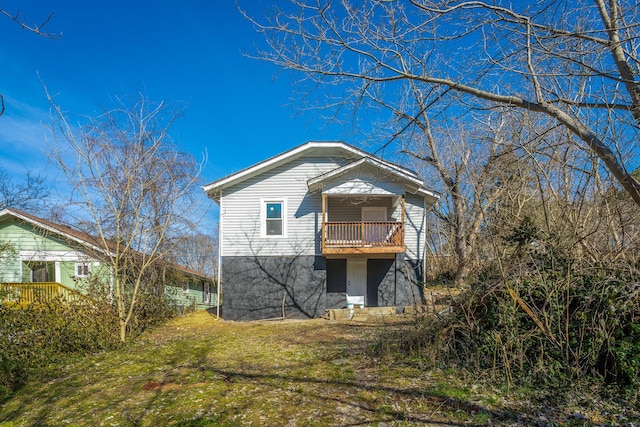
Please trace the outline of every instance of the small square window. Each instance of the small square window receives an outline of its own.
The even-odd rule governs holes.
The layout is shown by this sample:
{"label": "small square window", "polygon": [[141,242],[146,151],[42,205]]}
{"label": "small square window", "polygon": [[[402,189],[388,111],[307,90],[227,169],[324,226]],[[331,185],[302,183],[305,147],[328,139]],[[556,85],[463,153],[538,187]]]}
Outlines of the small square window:
{"label": "small square window", "polygon": [[76,263],[75,266],[75,276],[78,277],[85,277],[89,276],[91,271],[91,267],[89,263]]}

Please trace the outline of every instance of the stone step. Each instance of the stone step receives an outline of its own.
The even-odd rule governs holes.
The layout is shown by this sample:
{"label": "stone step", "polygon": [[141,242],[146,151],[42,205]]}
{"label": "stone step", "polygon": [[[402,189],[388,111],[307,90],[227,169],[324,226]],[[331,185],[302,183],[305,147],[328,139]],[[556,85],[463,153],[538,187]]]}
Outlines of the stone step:
{"label": "stone step", "polygon": [[396,313],[396,307],[367,307],[363,308],[356,308],[350,309],[346,308],[342,309],[327,309],[327,317],[331,320],[347,320],[364,321],[376,318],[394,316]]}

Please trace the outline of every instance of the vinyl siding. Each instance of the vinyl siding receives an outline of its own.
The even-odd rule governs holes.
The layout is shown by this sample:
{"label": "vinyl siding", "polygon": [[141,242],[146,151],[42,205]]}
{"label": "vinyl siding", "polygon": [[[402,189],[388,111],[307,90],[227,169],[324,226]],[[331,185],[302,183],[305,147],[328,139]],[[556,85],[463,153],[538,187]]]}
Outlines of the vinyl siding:
{"label": "vinyl siding", "polygon": [[374,196],[363,198],[359,197],[339,196],[329,196],[327,204],[328,221],[337,222],[358,222],[362,220],[362,207],[387,207],[387,221],[401,221],[401,203],[398,203],[394,209],[393,205],[393,201],[391,197],[378,196]]}
{"label": "vinyl siding", "polygon": [[369,195],[373,194],[380,195],[386,195],[403,194],[405,190],[401,183],[393,181],[390,176],[368,165],[363,166],[352,170],[348,173],[336,177],[326,184],[323,190],[327,194],[343,194],[347,192],[351,194],[364,194]]}
{"label": "vinyl siding", "polygon": [[210,283],[209,290],[209,295],[210,297],[208,302],[204,301],[205,282],[194,280],[188,280],[189,285],[188,292],[185,292],[182,284],[172,285],[165,286],[165,295],[177,306],[183,309],[192,309],[201,310],[216,306],[216,291],[214,285]]}
{"label": "vinyl siding", "polygon": [[425,236],[425,219],[426,217],[424,208],[425,202],[424,198],[413,194],[407,194],[405,197],[405,243],[407,250],[405,259],[423,260],[425,252],[424,246]]}
{"label": "vinyl siding", "polygon": [[[307,180],[342,165],[347,160],[310,157],[302,157],[246,180],[230,188],[224,189],[220,204],[220,216],[223,230],[222,243],[222,256],[314,255],[319,247],[319,235],[321,224],[321,195],[307,193]],[[279,236],[261,237],[261,202],[265,200],[275,201],[282,200],[286,203],[285,219],[286,238]]]}
{"label": "vinyl siding", "polygon": [[[307,180],[346,164],[347,159],[319,157],[301,157],[223,190],[220,203],[221,253],[222,257],[241,256],[269,256],[320,255],[321,193],[308,193]],[[363,197],[328,195],[328,220],[333,221],[360,221],[362,206],[386,206],[389,220],[401,221],[401,202],[393,208],[391,194],[403,194],[404,190],[397,182],[388,182],[376,174],[358,171],[355,178],[351,173],[336,179],[324,190],[330,192],[338,188],[343,191],[350,181],[360,188],[364,182],[370,188],[372,182],[384,195]],[[422,245],[424,229],[424,198],[408,194],[406,198],[406,225],[405,242],[407,246],[407,258],[422,259],[423,249]],[[286,205],[285,217],[286,237],[278,236],[263,237],[261,231],[261,203],[283,200]]]}

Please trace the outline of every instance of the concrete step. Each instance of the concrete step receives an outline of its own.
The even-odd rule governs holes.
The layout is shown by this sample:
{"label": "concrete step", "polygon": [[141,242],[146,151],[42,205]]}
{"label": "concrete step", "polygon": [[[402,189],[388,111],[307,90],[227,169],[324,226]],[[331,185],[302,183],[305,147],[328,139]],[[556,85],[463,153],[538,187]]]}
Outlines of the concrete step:
{"label": "concrete step", "polygon": [[356,308],[350,309],[346,308],[342,309],[327,309],[327,317],[331,320],[345,320],[364,321],[376,318],[395,316],[396,312],[396,307],[367,307],[363,308]]}

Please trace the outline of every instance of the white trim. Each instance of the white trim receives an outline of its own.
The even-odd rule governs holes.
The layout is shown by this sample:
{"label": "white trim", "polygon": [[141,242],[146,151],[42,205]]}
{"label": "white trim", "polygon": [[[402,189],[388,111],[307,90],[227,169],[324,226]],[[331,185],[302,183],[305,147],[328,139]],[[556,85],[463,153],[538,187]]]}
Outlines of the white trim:
{"label": "white trim", "polygon": [[441,197],[440,193],[434,191],[428,190],[425,188],[419,188],[415,193],[416,195],[420,195],[426,198],[428,198],[432,200],[431,204],[430,202],[431,207],[435,206],[435,204],[439,201]]}
{"label": "white trim", "polygon": [[[91,267],[92,262],[79,261],[74,263],[74,277],[82,278],[89,277],[91,273],[92,268]],[[78,267],[79,265],[83,266],[87,265],[87,274],[78,274]]]}
{"label": "white trim", "polygon": [[[260,198],[260,232],[262,238],[277,239],[287,238],[287,211],[287,198]],[[266,231],[267,214],[266,213],[266,205],[270,203],[278,203],[282,205],[281,210],[282,234],[278,235],[268,235]]]}
{"label": "white trim", "polygon": [[61,276],[60,261],[56,261],[54,264],[54,270],[55,282],[59,283],[63,283],[61,281]]}
{"label": "white trim", "polygon": [[218,190],[231,183],[237,182],[256,173],[288,160],[312,148],[341,148],[353,154],[361,156],[368,155],[362,151],[357,149],[342,142],[326,142],[310,141],[276,156],[270,158],[233,174],[203,186],[203,190],[207,193]]}
{"label": "white trim", "polygon": [[376,157],[360,149],[340,141],[310,141],[285,152],[253,165],[238,172],[222,178],[209,184],[201,186],[210,198],[219,203],[221,196],[220,191],[229,185],[238,183],[250,177],[276,166],[287,162],[304,154],[306,151],[317,148],[326,148],[339,150],[343,150],[345,154],[350,154],[361,159],[357,161],[367,161],[371,163],[375,163],[380,167],[387,169],[391,173],[400,174],[411,180],[418,180],[420,187],[422,183],[414,171]]}
{"label": "white trim", "polygon": [[49,251],[41,250],[43,251],[25,250],[20,250],[20,261],[50,261],[73,262],[96,262],[98,261],[79,251]]}

